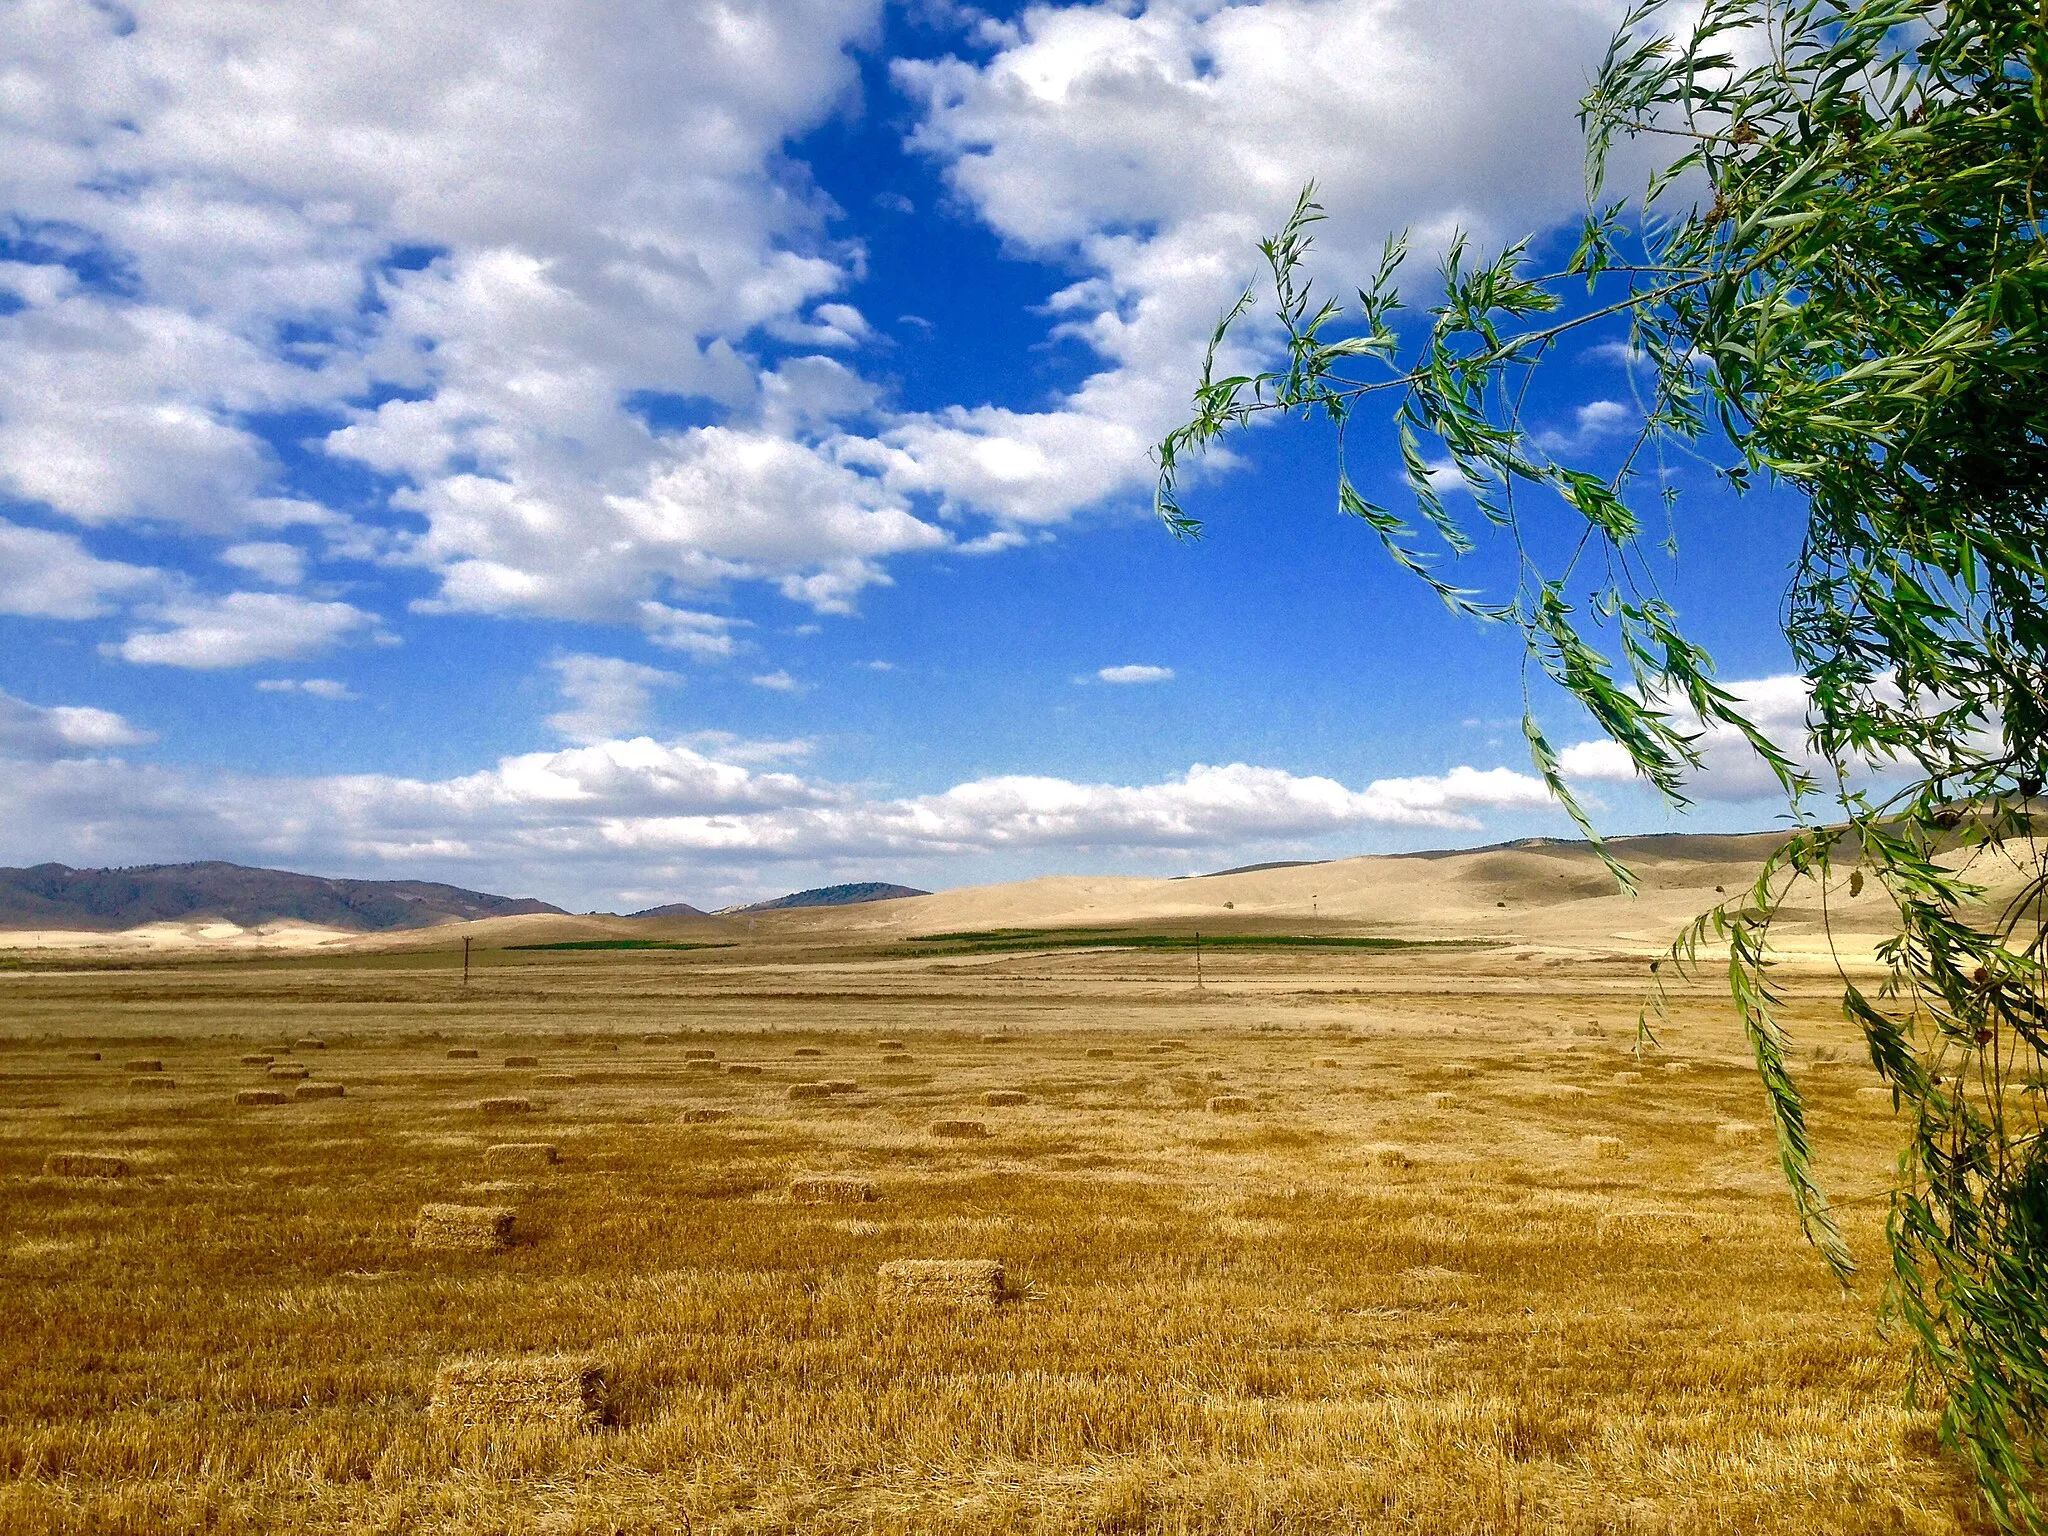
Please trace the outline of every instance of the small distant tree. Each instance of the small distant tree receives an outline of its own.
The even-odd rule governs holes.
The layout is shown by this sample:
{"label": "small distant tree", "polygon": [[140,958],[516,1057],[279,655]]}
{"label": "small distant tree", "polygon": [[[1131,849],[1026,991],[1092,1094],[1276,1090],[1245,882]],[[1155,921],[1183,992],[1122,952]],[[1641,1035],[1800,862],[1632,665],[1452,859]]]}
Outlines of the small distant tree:
{"label": "small distant tree", "polygon": [[[1807,1130],[1772,978],[1772,925],[1790,888],[1883,892],[1897,915],[1876,990],[1842,981],[1842,1006],[1913,1121],[1890,1211],[1890,1306],[1917,1343],[1916,1394],[1933,1389],[1946,1442],[1963,1454],[2002,1525],[2042,1530],[2037,1489],[2048,1453],[2048,1151],[2041,1120],[2048,1021],[2042,914],[2048,878],[2032,814],[2048,765],[2048,286],[2040,208],[2048,183],[2048,0],[1709,0],[1701,12],[1651,0],[1626,18],[1584,103],[1590,212],[1570,261],[1543,272],[1522,243],[1484,259],[1458,239],[1442,258],[1436,299],[1413,324],[1400,314],[1405,241],[1393,240],[1353,306],[1314,297],[1306,266],[1319,209],[1312,186],[1264,251],[1287,349],[1281,367],[1217,378],[1222,343],[1255,302],[1251,290],[1219,323],[1189,421],[1158,445],[1158,510],[1178,533],[1198,531],[1178,495],[1182,465],[1217,438],[1271,412],[1319,416],[1334,428],[1338,503],[1455,612],[1514,628],[1527,666],[1572,695],[1668,801],[1681,806],[1708,727],[1738,731],[1778,777],[1796,825],[1751,888],[1704,914],[1672,946],[1681,973],[1726,947],[1728,982],[1761,1078],[1802,1227],[1840,1275],[1852,1264],[1811,1167]],[[1654,587],[1649,543],[1683,529],[1661,468],[1677,452],[1707,459],[1737,492],[1768,482],[1805,498],[1805,537],[1789,577],[1783,630],[1810,691],[1807,750],[1795,753],[1757,729]],[[1625,320],[1645,411],[1636,437],[1596,471],[1546,453],[1521,418],[1528,382],[1569,333]],[[1346,469],[1345,440],[1381,394],[1371,420],[1398,454],[1417,516],[1399,515],[1363,491]],[[1608,854],[1531,709],[1522,724],[1537,771],[1626,887],[1630,874]],[[1609,148],[1624,136],[1669,149],[1641,195],[1609,202],[1602,190]],[[1516,574],[1508,591],[1467,591],[1449,572],[1488,537],[1512,541]],[[2021,880],[2018,899],[1986,900],[1991,865]],[[1472,496],[1448,501],[1437,487],[1450,469]]]}

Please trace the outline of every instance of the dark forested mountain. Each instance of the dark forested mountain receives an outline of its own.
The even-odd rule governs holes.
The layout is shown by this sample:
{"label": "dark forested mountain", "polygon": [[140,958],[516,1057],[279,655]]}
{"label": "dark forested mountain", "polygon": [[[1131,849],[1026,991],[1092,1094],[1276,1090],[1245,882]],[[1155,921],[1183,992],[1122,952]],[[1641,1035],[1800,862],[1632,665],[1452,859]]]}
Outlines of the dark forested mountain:
{"label": "dark forested mountain", "polygon": [[842,906],[932,894],[926,891],[900,885],[876,882],[865,882],[810,889],[737,909],[746,912],[762,912],[781,909]]}
{"label": "dark forested mountain", "polygon": [[206,919],[227,921],[246,927],[284,919],[357,932],[377,932],[430,926],[438,923],[519,914],[559,914],[561,909],[534,899],[508,898],[430,882],[334,879],[214,861],[111,869],[74,869],[54,862],[27,868],[0,868],[0,929],[120,930],[152,922]]}

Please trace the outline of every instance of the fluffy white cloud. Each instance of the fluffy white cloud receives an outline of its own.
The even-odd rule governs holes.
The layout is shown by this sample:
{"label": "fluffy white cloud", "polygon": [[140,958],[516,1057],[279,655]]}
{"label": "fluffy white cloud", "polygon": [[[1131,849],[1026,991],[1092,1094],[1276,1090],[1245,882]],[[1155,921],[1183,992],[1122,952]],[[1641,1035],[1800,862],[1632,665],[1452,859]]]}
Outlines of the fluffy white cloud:
{"label": "fluffy white cloud", "polygon": [[[1440,777],[1381,780],[1355,791],[1331,779],[1252,765],[1197,766],[1163,782],[1135,785],[1089,784],[1042,776],[1009,775],[969,781],[939,793],[889,799],[773,766],[804,753],[806,743],[750,743],[704,735],[693,744],[632,738],[510,757],[479,773],[432,781],[380,774],[297,779],[193,773],[100,760],[55,771],[34,760],[14,762],[0,778],[0,860],[226,857],[440,877],[512,888],[616,889],[624,872],[708,870],[882,859],[903,863],[1030,852],[1191,853],[1293,845],[1371,826],[1474,828],[1484,810],[1541,811],[1550,804],[1537,781],[1511,770],[1458,768]],[[57,756],[57,712],[30,712],[42,724],[21,728],[22,759]],[[82,712],[69,730],[112,742],[124,727],[107,716],[90,726]]]}
{"label": "fluffy white cloud", "polygon": [[20,526],[0,519],[0,613],[56,619],[88,619],[108,612],[110,598],[144,590],[160,580],[158,572],[132,565],[99,559],[89,554],[74,536]]}
{"label": "fluffy white cloud", "polygon": [[262,662],[300,660],[322,653],[375,623],[375,617],[344,602],[312,600],[288,594],[239,592],[212,599],[190,599],[167,603],[150,615],[169,629],[139,631],[103,649],[131,663],[208,670],[235,668]]}
{"label": "fluffy white cloud", "polygon": [[653,689],[673,687],[682,680],[674,673],[620,659],[572,653],[555,659],[549,664],[557,676],[560,693],[570,707],[547,718],[547,725],[572,741],[595,742],[641,728],[645,724]]}
{"label": "fluffy white cloud", "polygon": [[[1606,0],[1546,0],[1511,8],[1476,0],[1155,0],[1143,5],[1112,3],[1029,8],[1016,23],[985,28],[998,47],[987,60],[898,61],[895,77],[925,108],[914,142],[944,164],[955,190],[1014,246],[1063,259],[1086,274],[1054,300],[1061,333],[1086,342],[1106,367],[1050,412],[954,409],[899,423],[881,435],[889,454],[859,449],[892,485],[931,491],[1020,523],[1051,521],[1150,478],[1144,448],[1181,417],[1211,324],[1254,274],[1256,239],[1278,227],[1303,184],[1315,178],[1331,218],[1317,231],[1335,287],[1364,270],[1387,232],[1410,226],[1426,248],[1460,227],[1493,244],[1553,222],[1582,201],[1576,103],[1623,8]],[[1224,371],[1253,360],[1242,345]]]}
{"label": "fluffy white cloud", "polygon": [[804,685],[783,668],[770,672],[752,677],[751,681],[754,685],[770,691],[788,693],[800,693],[806,691]]}
{"label": "fluffy white cloud", "polygon": [[0,691],[0,756],[39,762],[74,758],[118,748],[143,744],[156,740],[154,734],[136,728],[117,713],[81,706],[37,706]]}
{"label": "fluffy white cloud", "polygon": [[262,679],[255,684],[257,691],[269,693],[301,693],[324,700],[335,702],[354,701],[362,697],[338,680],[321,678],[302,679]]}
{"label": "fluffy white cloud", "polygon": [[1113,684],[1140,684],[1170,681],[1176,676],[1173,668],[1143,664],[1129,664],[1104,667],[1097,672],[1096,677],[1103,682]]}
{"label": "fluffy white cloud", "polygon": [[243,571],[272,586],[287,587],[299,585],[305,576],[305,554],[298,546],[277,541],[250,541],[231,546],[221,552],[221,562]]}
{"label": "fluffy white cloud", "polygon": [[[1824,790],[1830,783],[1830,771],[1808,739],[1810,689],[1805,679],[1795,673],[1724,682],[1748,718],[1788,757],[1818,778]],[[1697,734],[1704,765],[1687,779],[1687,795],[1700,801],[1737,802],[1782,797],[1782,790],[1768,766],[1737,729],[1721,724],[1706,726],[1695,718],[1681,718],[1681,725]],[[1567,778],[1590,782],[1633,782],[1638,778],[1624,748],[1604,738],[1568,746],[1560,754],[1560,765]],[[1883,773],[1882,766],[1860,761],[1850,765],[1854,774]]]}

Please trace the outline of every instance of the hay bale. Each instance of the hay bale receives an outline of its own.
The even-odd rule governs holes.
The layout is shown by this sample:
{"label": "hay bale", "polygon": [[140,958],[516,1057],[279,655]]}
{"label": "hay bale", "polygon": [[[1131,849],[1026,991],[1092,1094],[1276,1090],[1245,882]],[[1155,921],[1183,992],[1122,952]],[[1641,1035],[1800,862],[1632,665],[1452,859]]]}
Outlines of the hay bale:
{"label": "hay bale", "polygon": [[724,1064],[722,1069],[725,1074],[739,1076],[759,1076],[763,1074],[763,1066],[758,1063],[744,1063],[736,1062]]}
{"label": "hay bale", "polygon": [[1188,1043],[1185,1039],[1169,1037],[1158,1042],[1161,1046],[1169,1050],[1178,1050],[1188,1048]]}
{"label": "hay bale", "polygon": [[1382,1169],[1404,1170],[1412,1166],[1412,1159],[1404,1147],[1389,1143],[1371,1143],[1362,1148],[1362,1153],[1369,1165]]}
{"label": "hay bale", "polygon": [[609,1369],[594,1357],[579,1355],[536,1355],[504,1358],[469,1356],[444,1360],[437,1368],[429,1410],[434,1419],[455,1428],[486,1429],[519,1425],[574,1431],[592,1430],[603,1423],[608,1405]]}
{"label": "hay bale", "polygon": [[1332,1057],[1321,1057],[1315,1059],[1314,1064],[1317,1068],[1337,1068],[1341,1066],[1339,1059]]}
{"label": "hay bale", "polygon": [[1005,1273],[999,1260],[895,1260],[881,1265],[878,1271],[878,1297],[886,1303],[974,1307],[993,1307],[1003,1298]]}
{"label": "hay bale", "polygon": [[48,1154],[43,1165],[43,1173],[48,1176],[71,1178],[118,1178],[128,1176],[134,1169],[128,1158],[116,1154],[75,1151],[61,1151]]}
{"label": "hay bale", "polygon": [[267,1075],[272,1078],[290,1080],[298,1080],[310,1077],[310,1068],[297,1063],[281,1063],[270,1066],[267,1070]]}
{"label": "hay bale", "polygon": [[986,1044],[1004,1044],[1009,1043],[1012,1037],[1000,1032],[990,1032],[979,1035],[979,1043]]}
{"label": "hay bale", "polygon": [[685,1071],[701,1073],[716,1073],[722,1070],[720,1064],[714,1059],[706,1057],[698,1057],[685,1060]]}
{"label": "hay bale", "polygon": [[1227,1114],[1250,1112],[1254,1107],[1254,1100],[1247,1095],[1233,1094],[1211,1096],[1207,1101],[1206,1108],[1210,1113]]}
{"label": "hay bale", "polygon": [[293,1042],[293,1049],[321,1050],[326,1048],[326,1043],[323,1038],[308,1035],[297,1039]]}
{"label": "hay bale", "polygon": [[648,1032],[642,1034],[640,1038],[641,1043],[651,1045],[658,1045],[666,1043],[669,1037],[659,1032]]}
{"label": "hay bale", "polygon": [[1639,1084],[1643,1081],[1643,1074],[1638,1071],[1622,1071],[1615,1074],[1614,1081],[1617,1086],[1627,1086]]}
{"label": "hay bale", "polygon": [[1443,1091],[1438,1091],[1425,1094],[1425,1101],[1430,1109],[1439,1111],[1451,1108],[1456,1104],[1456,1096],[1451,1093]]}
{"label": "hay bale", "polygon": [[789,1191],[790,1201],[800,1204],[855,1204],[871,1202],[877,1197],[872,1181],[850,1176],[819,1174],[803,1174],[793,1179]]}
{"label": "hay bale", "polygon": [[858,1080],[846,1079],[828,1079],[822,1081],[819,1086],[823,1087],[828,1093],[835,1095],[857,1092],[859,1088]]}
{"label": "hay bale", "polygon": [[903,1041],[894,1039],[883,1039],[876,1042],[876,1048],[885,1051],[900,1051],[905,1048]]}
{"label": "hay bale", "polygon": [[533,1081],[536,1085],[557,1086],[573,1085],[577,1080],[575,1074],[567,1071],[543,1071],[535,1074]]}
{"label": "hay bale", "polygon": [[540,1065],[538,1056],[522,1055],[509,1055],[504,1058],[504,1066],[508,1068],[534,1068]]}
{"label": "hay bale", "polygon": [[1085,1053],[1087,1058],[1104,1060],[1113,1058],[1115,1054],[1111,1048],[1088,1048]]}
{"label": "hay bale", "polygon": [[255,1088],[237,1090],[233,1099],[237,1105],[248,1106],[269,1106],[282,1105],[289,1102],[290,1096],[280,1089]]}
{"label": "hay bale", "polygon": [[1214,1083],[1224,1081],[1228,1074],[1220,1068],[1206,1070],[1203,1074],[1203,1080]]}
{"label": "hay bale", "polygon": [[421,1207],[413,1231],[413,1244],[416,1248],[439,1251],[496,1252],[510,1246],[516,1214],[512,1208],[501,1206],[472,1206],[448,1203],[429,1203]]}
{"label": "hay bale", "polygon": [[974,1139],[987,1137],[989,1133],[985,1122],[965,1119],[942,1119],[931,1122],[928,1133],[936,1137],[960,1139]]}
{"label": "hay bale", "polygon": [[820,1058],[826,1053],[819,1047],[803,1046],[794,1049],[792,1053],[796,1058]]}
{"label": "hay bale", "polygon": [[496,1116],[532,1113],[534,1107],[531,1100],[523,1097],[493,1097],[480,1100],[476,1107],[481,1114]]}
{"label": "hay bale", "polygon": [[910,1053],[904,1052],[892,1052],[884,1055],[881,1059],[885,1064],[899,1065],[911,1063],[914,1059]]}
{"label": "hay bale", "polygon": [[1028,1101],[1028,1096],[1024,1091],[1005,1089],[993,1089],[981,1092],[980,1103],[989,1106],[1010,1106],[1023,1104]]}
{"label": "hay bale", "polygon": [[77,1061],[98,1061],[102,1059],[100,1051],[86,1051],[82,1050],[68,1053],[69,1059]]}
{"label": "hay bale", "polygon": [[683,1058],[687,1061],[710,1061],[715,1059],[716,1051],[708,1048],[691,1048],[683,1051]]}
{"label": "hay bale", "polygon": [[263,1053],[243,1054],[239,1059],[239,1064],[247,1066],[268,1066],[275,1062],[274,1055]]}
{"label": "hay bale", "polygon": [[1627,1155],[1626,1149],[1620,1138],[1606,1135],[1589,1135],[1581,1138],[1581,1145],[1589,1156],[1601,1160],[1623,1160]]}
{"label": "hay bale", "polygon": [[293,1099],[303,1101],[337,1099],[345,1096],[344,1084],[329,1082],[306,1082],[298,1085],[294,1092]]}
{"label": "hay bale", "polygon": [[553,1167],[558,1161],[558,1149],[554,1144],[525,1142],[487,1145],[484,1156],[486,1167],[492,1169],[530,1169]]}
{"label": "hay bale", "polygon": [[454,1047],[447,1050],[446,1055],[447,1059],[456,1060],[473,1060],[478,1058],[480,1053],[477,1049],[465,1047]]}
{"label": "hay bale", "polygon": [[1664,1072],[1673,1075],[1687,1073],[1693,1069],[1691,1063],[1682,1061],[1673,1061],[1665,1064],[1663,1068]]}
{"label": "hay bale", "polygon": [[159,1073],[153,1073],[128,1078],[128,1088],[139,1090],[170,1090],[176,1087],[175,1081]]}
{"label": "hay bale", "polygon": [[160,1072],[164,1070],[163,1060],[154,1058],[138,1058],[125,1062],[125,1070],[136,1074]]}
{"label": "hay bale", "polygon": [[1757,1143],[1763,1138],[1764,1128],[1754,1123],[1730,1121],[1717,1124],[1714,1134],[1716,1142],[1729,1145],[1749,1145]]}
{"label": "hay bale", "polygon": [[787,1098],[793,1101],[820,1100],[831,1097],[831,1090],[822,1082],[791,1083],[787,1089]]}
{"label": "hay bale", "polygon": [[731,1110],[720,1108],[699,1106],[685,1109],[681,1117],[682,1123],[689,1125],[711,1124],[731,1119]]}

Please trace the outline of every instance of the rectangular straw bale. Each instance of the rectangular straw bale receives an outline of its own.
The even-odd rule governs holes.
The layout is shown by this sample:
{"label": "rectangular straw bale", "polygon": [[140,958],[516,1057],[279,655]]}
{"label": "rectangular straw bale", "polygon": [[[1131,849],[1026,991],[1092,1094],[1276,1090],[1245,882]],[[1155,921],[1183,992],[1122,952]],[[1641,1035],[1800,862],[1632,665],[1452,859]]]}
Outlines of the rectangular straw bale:
{"label": "rectangular straw bale", "polygon": [[826,1079],[819,1084],[831,1094],[842,1094],[856,1092],[860,1089],[857,1080],[847,1079]]}
{"label": "rectangular straw bale", "polygon": [[452,1047],[447,1050],[446,1055],[447,1059],[456,1060],[473,1060],[479,1058],[479,1052],[476,1048],[462,1047]]}
{"label": "rectangular straw bale", "polygon": [[821,1048],[810,1046],[801,1046],[795,1048],[792,1053],[797,1058],[815,1058],[822,1057],[825,1053]]}
{"label": "rectangular straw bale", "polygon": [[328,1082],[305,1082],[298,1085],[294,1091],[294,1099],[303,1101],[337,1099],[345,1096],[344,1084]]}
{"label": "rectangular straw bale", "polygon": [[421,1207],[413,1232],[413,1246],[423,1249],[449,1251],[496,1252],[510,1245],[516,1214],[513,1208],[500,1206],[472,1206],[448,1203],[429,1203]]}
{"label": "rectangular straw bale", "polygon": [[929,1134],[940,1137],[966,1139],[983,1138],[989,1134],[985,1123],[977,1120],[957,1119],[941,1119],[930,1123]]}
{"label": "rectangular straw bale", "polygon": [[531,1100],[523,1097],[493,1097],[480,1100],[476,1107],[479,1112],[488,1115],[512,1115],[530,1113],[534,1107]]}
{"label": "rectangular straw bale", "polygon": [[237,1105],[250,1106],[270,1106],[286,1104],[291,1099],[282,1089],[258,1088],[249,1088],[236,1091],[234,1101]]}
{"label": "rectangular straw bale", "polygon": [[434,1418],[452,1427],[481,1429],[523,1425],[574,1431],[594,1429],[604,1423],[610,1382],[607,1367],[594,1357],[579,1355],[536,1355],[498,1358],[471,1356],[444,1360],[437,1369],[429,1411]]}
{"label": "rectangular straw bale", "polygon": [[1003,1044],[1010,1043],[1012,1037],[1006,1034],[998,1032],[990,1032],[979,1035],[979,1043],[988,1044]]}
{"label": "rectangular straw bale", "polygon": [[684,1050],[683,1056],[686,1061],[710,1061],[715,1059],[716,1051],[708,1048],[693,1048]]}
{"label": "rectangular straw bale", "polygon": [[881,1265],[878,1271],[878,1295],[885,1302],[947,1306],[994,1307],[1002,1298],[1004,1290],[1004,1270],[1000,1260],[894,1260]]}
{"label": "rectangular straw bale", "polygon": [[505,1056],[503,1065],[508,1068],[534,1068],[539,1066],[539,1057],[532,1055],[517,1054]]}
{"label": "rectangular straw bale", "polygon": [[77,1151],[61,1151],[49,1154],[44,1161],[43,1171],[48,1176],[74,1178],[116,1178],[128,1176],[133,1170],[129,1158],[114,1154]]}
{"label": "rectangular straw bale", "polygon": [[486,1147],[484,1155],[485,1167],[493,1169],[526,1169],[550,1167],[558,1162],[558,1149],[553,1143],[499,1143]]}
{"label": "rectangular straw bale", "polygon": [[1250,1112],[1254,1106],[1252,1098],[1245,1095],[1228,1094],[1209,1097],[1206,1106],[1209,1112],[1222,1114]]}
{"label": "rectangular straw bale", "polygon": [[322,1038],[310,1035],[298,1038],[293,1042],[294,1049],[308,1049],[317,1050],[326,1048],[326,1041]]}
{"label": "rectangular straw bale", "polygon": [[1614,1081],[1617,1086],[1628,1086],[1642,1083],[1643,1078],[1642,1073],[1638,1071],[1622,1071],[1615,1074]]}
{"label": "rectangular straw bale", "polygon": [[1088,1059],[1113,1059],[1115,1054],[1111,1048],[1090,1048],[1085,1052]]}
{"label": "rectangular straw bale", "polygon": [[709,1124],[721,1122],[731,1118],[732,1113],[729,1109],[703,1106],[686,1108],[681,1115],[682,1123],[689,1125]]}
{"label": "rectangular straw bale", "polygon": [[176,1087],[175,1081],[159,1073],[153,1073],[132,1077],[128,1081],[128,1088],[146,1090],[170,1090]]}
{"label": "rectangular straw bale", "polygon": [[980,1101],[986,1106],[1011,1106],[1027,1103],[1028,1096],[1025,1092],[1017,1090],[996,1089],[984,1091],[980,1096]]}
{"label": "rectangular straw bale", "polygon": [[825,1099],[831,1097],[831,1090],[822,1082],[791,1083],[787,1090],[787,1097],[793,1101]]}
{"label": "rectangular straw bale", "polygon": [[880,1058],[884,1064],[898,1065],[907,1064],[913,1061],[914,1057],[909,1052],[890,1052],[885,1054]]}
{"label": "rectangular straw bale", "polygon": [[876,1042],[876,1048],[883,1051],[900,1051],[904,1049],[904,1042],[896,1039],[883,1039]]}
{"label": "rectangular straw bale", "polygon": [[760,1063],[735,1062],[724,1064],[722,1070],[726,1075],[747,1076],[761,1076],[764,1069]]}
{"label": "rectangular straw bale", "polygon": [[646,1032],[640,1036],[641,1043],[651,1045],[658,1045],[666,1043],[669,1037],[659,1032]]}
{"label": "rectangular straw bale", "polygon": [[817,1174],[803,1174],[792,1180],[789,1193],[792,1202],[802,1204],[854,1204],[872,1202],[876,1197],[872,1181],[850,1176]]}
{"label": "rectangular straw bale", "polygon": [[125,1062],[125,1069],[132,1073],[150,1073],[164,1071],[164,1065],[162,1059],[150,1058],[138,1058]]}
{"label": "rectangular straw bale", "polygon": [[98,1061],[102,1059],[102,1054],[98,1051],[81,1051],[69,1052],[69,1059],[80,1061]]}
{"label": "rectangular straw bale", "polygon": [[1337,1068],[1341,1066],[1340,1059],[1332,1057],[1321,1057],[1315,1059],[1314,1064],[1317,1068]]}
{"label": "rectangular straw bale", "polygon": [[273,1055],[265,1053],[253,1053],[244,1055],[239,1058],[239,1064],[247,1066],[268,1066],[274,1063],[275,1059]]}
{"label": "rectangular straw bale", "polygon": [[1606,1135],[1589,1135],[1581,1138],[1581,1144],[1588,1156],[1603,1160],[1622,1160],[1627,1156],[1626,1148],[1620,1138]]}
{"label": "rectangular straw bale", "polygon": [[310,1068],[297,1063],[284,1063],[271,1065],[267,1070],[267,1076],[279,1079],[304,1079],[310,1077]]}
{"label": "rectangular straw bale", "polygon": [[1718,1124],[1715,1128],[1715,1139],[1718,1143],[1734,1145],[1747,1145],[1761,1141],[1764,1128],[1754,1123],[1730,1121]]}
{"label": "rectangular straw bale", "polygon": [[1159,1042],[1162,1046],[1170,1050],[1187,1049],[1188,1043],[1185,1039],[1170,1037],[1163,1039]]}
{"label": "rectangular straw bale", "polygon": [[1675,1061],[1664,1064],[1663,1070],[1668,1074],[1682,1074],[1692,1071],[1691,1063],[1682,1061]]}
{"label": "rectangular straw bale", "polygon": [[1374,1166],[1385,1169],[1405,1169],[1412,1166],[1412,1159],[1404,1147],[1389,1143],[1371,1143],[1361,1149],[1366,1161]]}
{"label": "rectangular straw bale", "polygon": [[708,1057],[687,1058],[684,1064],[687,1071],[705,1073],[714,1073],[721,1070],[720,1065],[715,1059]]}
{"label": "rectangular straw bale", "polygon": [[566,1071],[544,1071],[535,1074],[533,1080],[536,1085],[557,1086],[573,1085],[577,1080],[574,1073]]}

